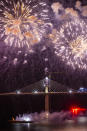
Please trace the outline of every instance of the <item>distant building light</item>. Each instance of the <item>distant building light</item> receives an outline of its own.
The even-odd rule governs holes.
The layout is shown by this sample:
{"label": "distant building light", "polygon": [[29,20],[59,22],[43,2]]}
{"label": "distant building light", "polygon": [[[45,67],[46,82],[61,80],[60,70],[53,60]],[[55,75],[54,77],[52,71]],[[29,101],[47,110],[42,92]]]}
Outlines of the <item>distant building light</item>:
{"label": "distant building light", "polygon": [[32,92],[36,94],[39,92],[35,90],[35,91]]}
{"label": "distant building light", "polygon": [[87,92],[87,88],[81,87],[78,89],[78,92]]}
{"label": "distant building light", "polygon": [[70,94],[74,92],[71,90],[68,91]]}
{"label": "distant building light", "polygon": [[19,94],[22,92],[19,90],[17,90],[16,93]]}
{"label": "distant building light", "polygon": [[75,91],[74,90],[70,88],[71,89],[69,89],[66,91],[71,94]]}
{"label": "distant building light", "polygon": [[81,86],[80,90],[84,90],[83,86],[82,88]]}

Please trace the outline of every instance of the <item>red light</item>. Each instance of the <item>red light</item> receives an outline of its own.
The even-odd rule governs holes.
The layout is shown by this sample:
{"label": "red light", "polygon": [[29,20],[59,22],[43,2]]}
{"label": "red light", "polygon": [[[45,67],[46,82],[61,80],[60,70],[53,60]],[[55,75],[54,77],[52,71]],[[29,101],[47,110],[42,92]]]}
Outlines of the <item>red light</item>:
{"label": "red light", "polygon": [[79,108],[72,108],[71,111],[73,114],[73,115],[77,115],[81,112],[87,110],[85,108],[81,108],[77,107]]}

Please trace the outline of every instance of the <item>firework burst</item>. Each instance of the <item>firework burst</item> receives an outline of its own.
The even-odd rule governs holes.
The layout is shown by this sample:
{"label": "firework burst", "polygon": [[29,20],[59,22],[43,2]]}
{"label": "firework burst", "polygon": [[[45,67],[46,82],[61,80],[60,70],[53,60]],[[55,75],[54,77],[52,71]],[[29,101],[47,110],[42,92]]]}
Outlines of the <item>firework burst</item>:
{"label": "firework burst", "polygon": [[45,2],[38,0],[39,1],[31,0],[33,1],[29,0],[16,0],[18,1],[12,0],[1,0],[0,3],[0,39],[4,40],[5,44],[9,46],[18,47],[23,47],[25,46],[29,48],[36,43],[39,43],[44,35],[46,35],[46,30],[48,26],[49,24],[50,26],[48,14],[49,12],[48,7]]}
{"label": "firework burst", "polygon": [[66,20],[66,23],[64,20],[64,24],[61,25],[58,30],[54,29],[52,30],[52,34],[49,35],[50,38],[54,44],[55,52],[55,53],[62,61],[68,65],[73,67],[73,69],[79,68],[80,69],[87,69],[87,63],[86,65],[87,61],[87,25],[85,21],[80,18],[73,17],[71,20]]}

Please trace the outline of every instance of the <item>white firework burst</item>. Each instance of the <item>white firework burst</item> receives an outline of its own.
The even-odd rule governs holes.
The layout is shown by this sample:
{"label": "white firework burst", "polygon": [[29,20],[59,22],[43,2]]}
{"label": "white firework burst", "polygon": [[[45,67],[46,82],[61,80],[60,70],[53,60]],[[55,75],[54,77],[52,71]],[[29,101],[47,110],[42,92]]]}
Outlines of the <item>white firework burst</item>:
{"label": "white firework burst", "polygon": [[39,1],[31,0],[16,0],[18,1],[12,0],[1,0],[0,3],[0,39],[4,40],[5,44],[9,46],[18,47],[23,47],[25,46],[29,48],[36,43],[39,43],[41,41],[42,37],[46,35],[46,30],[48,26],[49,24],[50,26],[48,14],[49,12],[47,4],[45,2],[38,0]]}
{"label": "white firework burst", "polygon": [[64,21],[64,25],[63,23],[58,30],[54,29],[53,28],[52,34],[49,35],[50,38],[54,44],[55,52],[56,55],[67,65],[73,67],[73,69],[79,68],[80,69],[87,69],[87,23],[83,20],[79,18],[73,17],[72,20]]}

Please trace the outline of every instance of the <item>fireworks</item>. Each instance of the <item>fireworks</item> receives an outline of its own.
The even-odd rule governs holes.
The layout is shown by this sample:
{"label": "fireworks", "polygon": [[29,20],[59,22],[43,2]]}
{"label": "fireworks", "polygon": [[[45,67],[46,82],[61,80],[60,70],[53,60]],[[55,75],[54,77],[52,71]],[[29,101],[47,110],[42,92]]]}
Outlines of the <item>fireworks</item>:
{"label": "fireworks", "polygon": [[85,21],[84,23],[84,20],[76,18],[73,17],[73,19],[68,21],[64,22],[59,29],[60,30],[53,29],[52,34],[49,35],[49,37],[52,41],[54,43],[55,53],[65,64],[73,67],[73,69],[79,68],[82,69],[87,69],[87,65],[86,64],[87,60],[86,55],[87,57],[87,25]]}
{"label": "fireworks", "polygon": [[36,1],[20,0],[14,1],[16,0],[1,0],[0,3],[0,39],[3,39],[6,45],[16,47],[23,47],[25,46],[29,48],[36,43],[39,43],[44,35],[46,35],[46,30],[48,26],[49,25],[50,25],[49,21],[48,12],[49,14],[48,7],[45,2],[39,0],[38,2]]}
{"label": "fireworks", "polygon": [[73,41],[70,45],[70,46],[72,50],[73,55],[75,53],[76,56],[80,57],[84,57],[84,52],[86,52],[87,48],[87,38],[85,41],[85,38],[81,36],[77,37],[77,39]]}
{"label": "fireworks", "polygon": [[[51,7],[55,16],[56,20],[59,20],[57,21],[62,23],[58,25],[57,26],[56,30],[51,23],[51,21],[49,17],[49,7],[46,3],[45,1],[37,0],[39,1],[33,0],[34,1],[28,0],[16,0],[18,1],[12,0],[1,0],[0,3],[0,39],[4,41],[7,46],[20,47],[28,47],[29,51],[33,53],[33,49],[30,48],[37,43],[40,43],[43,38],[49,38],[54,45],[56,55],[65,63],[70,66],[74,68],[78,68],[85,69],[87,68],[86,64],[87,58],[86,59],[87,51],[87,25],[86,20],[82,19],[80,16],[78,11],[72,8],[64,8],[63,5],[58,2],[52,4]],[[77,1],[75,7],[77,9],[81,11],[81,15],[85,12],[86,12],[87,7],[85,6],[83,7],[79,1]],[[43,45],[42,51],[46,49],[47,48]],[[47,34],[49,33],[52,28],[52,33]],[[27,63],[26,61],[23,63]],[[16,62],[14,63],[17,63],[17,59]],[[50,30],[49,28],[50,25]]]}
{"label": "fireworks", "polygon": [[74,69],[78,68],[84,70],[82,69],[87,69],[87,36],[87,17],[86,19],[87,13],[87,6],[82,6],[81,2],[79,1],[77,1],[75,5],[75,8],[64,8],[62,4],[58,2],[52,4],[51,7],[54,13],[56,19],[58,23],[56,29],[54,28],[53,27],[52,32],[53,33],[49,34],[49,39],[51,39],[51,43],[52,42],[55,49],[55,53],[58,57],[63,62],[67,65],[74,68],[72,69]]}

